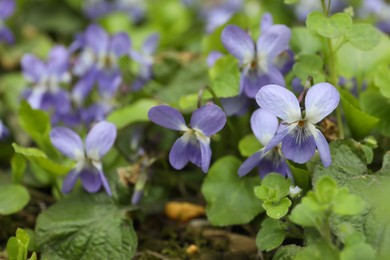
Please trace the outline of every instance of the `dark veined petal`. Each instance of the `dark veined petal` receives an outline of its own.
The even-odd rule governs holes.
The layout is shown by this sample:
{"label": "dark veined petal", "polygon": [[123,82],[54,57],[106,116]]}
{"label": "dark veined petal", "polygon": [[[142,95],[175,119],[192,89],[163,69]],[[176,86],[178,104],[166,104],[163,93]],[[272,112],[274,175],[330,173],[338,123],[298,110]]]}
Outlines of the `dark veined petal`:
{"label": "dark veined petal", "polygon": [[93,193],[97,192],[101,188],[102,182],[101,178],[98,171],[96,169],[90,168],[84,168],[80,173],[80,177],[82,185],[86,191],[90,192],[88,193]]}
{"label": "dark veined petal", "polygon": [[242,177],[246,175],[254,168],[259,165],[264,155],[264,149],[261,149],[261,150],[255,153],[245,160],[241,165],[238,170],[238,174],[241,178]]}
{"label": "dark veined petal", "polygon": [[117,132],[115,125],[106,121],[102,121],[93,126],[93,127],[89,132],[86,138],[86,148],[87,156],[95,161],[99,161],[111,148],[114,143],[116,138]]}
{"label": "dark veined petal", "polygon": [[70,129],[65,127],[56,127],[51,130],[50,134],[50,138],[53,145],[63,154],[67,157],[76,160],[81,160],[84,156],[84,148],[83,143],[80,137],[77,133]]}
{"label": "dark veined petal", "polygon": [[169,157],[169,161],[172,167],[178,170],[182,169],[187,165],[189,161],[188,150],[189,142],[191,137],[191,133],[187,132],[181,137],[176,140],[170,151]]}
{"label": "dark veined petal", "polygon": [[314,125],[310,124],[308,126],[310,130],[314,137],[317,148],[318,151],[322,162],[325,167],[326,167],[330,166],[332,161],[329,145],[326,139],[322,133],[317,129],[316,129]]}
{"label": "dark veined petal", "polygon": [[265,59],[269,61],[273,61],[279,54],[288,49],[291,36],[291,30],[287,26],[283,25],[272,25],[265,30],[259,38],[256,45],[257,51],[258,59]]}
{"label": "dark veined petal", "polygon": [[310,158],[314,155],[316,148],[316,143],[313,135],[307,126],[300,127],[298,124],[297,126],[284,137],[282,141],[282,151],[285,157],[297,163],[305,163],[310,160]]}
{"label": "dark veined petal", "polygon": [[279,125],[278,119],[272,114],[269,112],[265,110],[260,108],[261,109],[258,109],[252,114],[250,122],[251,122],[251,127],[253,132],[257,138],[263,145],[267,145],[277,132]]}
{"label": "dark veined petal", "polygon": [[193,129],[200,130],[203,134],[207,136],[211,136],[221,130],[224,126],[226,122],[226,115],[220,107],[216,105],[212,104],[207,104],[195,110],[192,114],[190,124]]}
{"label": "dark veined petal", "polygon": [[260,163],[259,166],[259,172],[260,178],[264,178],[267,174],[272,173],[270,172],[278,173],[286,177],[288,177],[292,179],[292,175],[288,165],[285,158],[284,158],[280,155],[278,151],[271,150],[271,151],[267,153],[267,154]]}
{"label": "dark veined petal", "polygon": [[62,192],[65,193],[69,193],[74,187],[76,183],[79,176],[79,172],[77,170],[73,170],[69,172],[65,178],[62,185]]}
{"label": "dark veined petal", "polygon": [[335,87],[328,83],[318,83],[311,87],[308,91],[305,100],[306,118],[310,123],[315,124],[319,122],[333,111],[338,105],[340,98],[339,93]]}
{"label": "dark veined petal", "polygon": [[284,121],[288,123],[292,123],[297,121],[301,119],[301,112],[298,100],[292,92],[281,86],[277,85],[266,85],[260,89],[256,96],[256,101],[260,107],[267,110]]}
{"label": "dark veined petal", "polygon": [[148,116],[151,121],[163,127],[174,130],[179,131],[184,131],[188,130],[188,128],[185,123],[184,119],[182,115],[178,110],[166,105],[159,105],[161,106],[156,106],[150,109],[148,113]]}
{"label": "dark veined petal", "polygon": [[250,36],[243,30],[240,27],[233,25],[226,26],[221,35],[221,39],[223,44],[228,51],[234,56],[239,59],[241,63],[247,63],[254,59],[255,53],[255,48],[254,43]]}

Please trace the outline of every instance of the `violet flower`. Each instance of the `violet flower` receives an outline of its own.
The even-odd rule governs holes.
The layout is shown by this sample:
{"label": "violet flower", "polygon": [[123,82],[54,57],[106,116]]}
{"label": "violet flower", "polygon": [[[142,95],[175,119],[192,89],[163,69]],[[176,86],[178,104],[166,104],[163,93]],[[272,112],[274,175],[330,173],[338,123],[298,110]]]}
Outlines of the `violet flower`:
{"label": "violet flower", "polygon": [[117,132],[115,126],[111,123],[101,121],[94,126],[86,136],[85,147],[79,135],[71,129],[64,127],[59,127],[53,128],[50,134],[50,138],[53,145],[63,154],[67,157],[76,161],[77,163],[74,169],[70,171],[63,182],[62,191],[66,193],[70,192],[73,188],[78,178],[80,178],[82,185],[87,192],[94,193],[96,192],[103,186],[109,196],[112,195],[109,185],[103,171],[103,167],[100,159],[110,150],[115,140]]}
{"label": "violet flower", "polygon": [[[264,178],[268,173],[275,172],[288,177],[292,179],[291,172],[287,163],[285,159],[282,155],[278,146],[266,152],[264,152],[265,148],[263,148],[254,154],[249,157],[239,168],[238,173],[240,177],[244,176],[251,171],[254,167],[258,166],[259,174],[261,178]],[[251,115],[251,127],[253,132],[258,140],[265,146],[266,146],[275,135],[277,131],[279,124],[278,119],[274,115],[267,111],[263,109],[258,109]]]}
{"label": "violet flower", "polygon": [[15,1],[13,0],[0,0],[0,42],[4,41],[10,44],[14,42],[14,37],[12,33],[6,26],[3,22],[12,15],[14,11],[15,7]]}
{"label": "violet flower", "polygon": [[47,62],[43,62],[31,54],[27,54],[22,57],[21,64],[24,76],[32,85],[32,89],[27,90],[23,95],[31,106],[36,109],[50,110],[53,109],[59,114],[63,114],[68,112],[70,108],[70,101],[68,93],[60,87],[62,83],[69,83],[71,78],[68,71],[69,63],[69,57],[68,52],[63,46],[55,46],[50,52]]}
{"label": "violet flower", "polygon": [[137,91],[141,89],[145,84],[151,80],[152,76],[152,68],[154,61],[153,55],[157,48],[159,40],[159,34],[152,34],[145,40],[143,44],[140,52],[138,52],[131,50],[130,55],[136,62],[140,64],[139,74],[132,85],[132,90]]}
{"label": "violet flower", "polygon": [[130,47],[130,39],[126,33],[118,33],[110,37],[100,26],[94,25],[90,25],[87,29],[83,37],[78,36],[76,47],[80,45],[80,43],[84,42],[83,50],[77,60],[73,69],[75,74],[81,76],[74,89],[72,95],[76,102],[80,104],[90,92],[96,81],[97,81],[100,95],[104,97],[111,97],[116,91],[122,81],[122,77],[117,60],[122,56],[129,53]]}
{"label": "violet flower", "polygon": [[284,85],[285,83],[283,75],[273,63],[276,57],[286,50],[287,50],[291,35],[291,32],[289,28],[283,25],[273,25],[263,32],[256,44],[246,32],[239,27],[234,25],[228,25],[223,31],[221,36],[222,42],[226,49],[234,56],[239,59],[242,70],[240,84],[240,93],[245,93],[249,98],[254,98],[261,87],[270,84]]}
{"label": "violet flower", "polygon": [[9,135],[9,131],[7,127],[4,124],[2,120],[0,120],[0,140],[8,136]]}
{"label": "violet flower", "polygon": [[332,112],[338,105],[340,99],[340,95],[335,87],[328,83],[318,83],[308,90],[304,101],[303,108],[301,108],[298,100],[293,93],[281,86],[275,85],[268,85],[263,87],[256,96],[256,100],[260,107],[268,111],[282,120],[276,135],[271,139],[264,149],[264,154],[281,142],[282,144],[282,151],[285,157],[297,163],[305,163],[313,156],[317,147],[321,160],[326,168],[331,164],[331,158],[329,146],[323,134],[317,129],[315,125]]}
{"label": "violet flower", "polygon": [[157,106],[150,109],[148,115],[151,121],[161,126],[174,130],[184,132],[183,136],[176,140],[169,154],[169,161],[173,168],[180,170],[190,162],[201,168],[204,173],[207,173],[210,164],[212,153],[210,146],[210,137],[222,129],[226,122],[226,115],[219,107],[213,104],[209,104],[196,109],[192,114],[190,122],[190,127],[187,126],[181,113],[177,110],[169,106],[163,105]]}
{"label": "violet flower", "polygon": [[366,18],[367,16],[374,15],[377,19],[377,26],[381,31],[385,33],[390,34],[390,4],[383,0],[363,0],[362,5],[358,10],[357,12],[360,17]]}

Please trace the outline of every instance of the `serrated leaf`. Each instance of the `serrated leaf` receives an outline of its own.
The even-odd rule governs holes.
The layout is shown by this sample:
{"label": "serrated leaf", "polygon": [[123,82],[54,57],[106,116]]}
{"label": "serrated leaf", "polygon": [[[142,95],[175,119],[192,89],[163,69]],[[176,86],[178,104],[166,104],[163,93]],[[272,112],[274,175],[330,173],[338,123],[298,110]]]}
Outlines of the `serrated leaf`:
{"label": "serrated leaf", "polygon": [[257,247],[261,250],[269,251],[274,249],[280,246],[284,240],[286,233],[283,227],[282,228],[282,223],[278,220],[273,219],[269,218],[267,218],[261,223],[261,228],[256,237],[256,243]]}
{"label": "serrated leaf", "polygon": [[362,50],[370,50],[377,46],[379,43],[381,39],[381,33],[374,27],[370,24],[354,24],[354,25],[348,28],[346,32],[346,37],[351,44],[355,47]]}
{"label": "serrated leaf", "polygon": [[108,116],[107,121],[113,123],[119,129],[123,128],[133,123],[138,122],[149,122],[148,115],[148,111],[153,107],[159,104],[155,100],[147,99],[141,99],[132,104],[129,105],[120,109],[115,110]]}
{"label": "serrated leaf", "polygon": [[273,202],[265,201],[262,205],[265,210],[266,210],[266,214],[270,217],[274,219],[279,219],[286,215],[292,203],[291,204],[291,200],[285,197],[278,202],[274,203]]}
{"label": "serrated leaf", "polygon": [[30,199],[30,195],[29,193],[25,187],[17,184],[0,184],[0,215],[7,215],[15,213],[19,211],[25,207],[29,201]]}
{"label": "serrated leaf", "polygon": [[373,116],[362,111],[356,98],[350,93],[342,89],[339,89],[340,97],[344,112],[345,117],[348,125],[354,138],[361,139],[368,135],[374,128],[379,122],[379,118]]}
{"label": "serrated leaf", "polygon": [[55,204],[38,217],[36,227],[36,243],[41,248],[42,258],[53,259],[78,259],[82,260],[93,259],[130,259],[135,255],[137,244],[137,238],[130,219],[127,219],[122,212],[106,194],[102,193],[94,194],[90,194],[80,191],[69,196]]}
{"label": "serrated leaf", "polygon": [[322,13],[316,11],[309,14],[306,21],[306,24],[309,29],[316,32],[320,35],[329,38],[336,38],[340,37],[345,34],[347,30],[352,24],[352,20],[350,16],[344,13],[337,13],[329,17],[326,16]]}
{"label": "serrated leaf", "polygon": [[30,160],[36,163],[41,167],[46,170],[58,176],[67,174],[70,170],[74,168],[74,163],[73,163],[66,165],[59,164],[53,161],[49,158],[47,156],[44,152],[36,148],[27,148],[19,146],[15,143],[12,145],[15,151],[15,153],[23,155],[25,158]]}
{"label": "serrated leaf", "polygon": [[225,156],[214,163],[211,168],[204,181],[201,189],[207,203],[206,211],[208,219],[213,225],[220,226],[224,226],[236,224],[242,224],[247,223],[252,220],[255,216],[264,211],[259,200],[255,196],[253,192],[254,186],[259,185],[260,183],[260,178],[247,176],[242,178],[238,176],[238,169],[241,163],[237,158],[230,156]]}
{"label": "serrated leaf", "polygon": [[259,151],[263,146],[262,145],[253,134],[249,134],[245,136],[239,141],[238,147],[240,152],[240,154],[244,157],[248,157]]}

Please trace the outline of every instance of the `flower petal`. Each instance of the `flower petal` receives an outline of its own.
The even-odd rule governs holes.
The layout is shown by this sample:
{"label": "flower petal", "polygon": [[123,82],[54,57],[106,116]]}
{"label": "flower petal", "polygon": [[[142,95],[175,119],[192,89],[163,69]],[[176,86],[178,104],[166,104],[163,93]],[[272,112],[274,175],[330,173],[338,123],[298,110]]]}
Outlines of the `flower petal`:
{"label": "flower petal", "polygon": [[291,172],[287,163],[285,159],[276,151],[270,151],[263,159],[260,163],[259,166],[259,172],[260,178],[263,178],[268,174],[272,172],[280,174],[283,176],[288,176],[286,177],[292,178]]}
{"label": "flower petal", "polygon": [[208,172],[211,160],[212,152],[210,146],[210,138],[208,137],[200,136],[202,135],[196,132],[196,135],[200,145],[201,157],[201,168],[204,173],[206,173]]}
{"label": "flower petal", "polygon": [[279,54],[288,49],[291,36],[291,30],[287,26],[283,25],[272,25],[264,31],[258,40],[256,45],[258,58],[260,59],[264,59],[264,57],[269,61],[273,61]]}
{"label": "flower petal", "polygon": [[278,130],[276,134],[268,143],[265,147],[264,149],[264,153],[266,153],[269,151],[281,142],[288,133],[293,130],[296,125],[297,124],[287,125],[286,125],[282,122],[279,126]]}
{"label": "flower petal", "polygon": [[101,171],[99,171],[99,175],[101,179],[102,184],[107,193],[110,197],[112,197],[112,193],[108,182],[103,172]]}
{"label": "flower petal", "polygon": [[250,102],[250,100],[244,95],[240,95],[238,96],[226,98],[222,98],[220,99],[223,109],[227,116],[237,115],[241,115],[247,112]]}
{"label": "flower petal", "polygon": [[100,71],[97,75],[99,94],[105,98],[109,98],[113,96],[119,87],[122,81],[122,76],[120,71],[118,70],[115,70],[111,71]]}
{"label": "flower petal", "polygon": [[272,114],[269,112],[263,109],[258,109],[252,114],[251,119],[251,127],[253,132],[257,138],[263,145],[267,145],[277,132],[279,125],[278,119]]}
{"label": "flower petal", "polygon": [[54,46],[50,52],[49,57],[47,64],[48,69],[50,74],[52,75],[56,75],[59,81],[61,79],[63,75],[67,72],[69,65],[69,54],[66,48],[62,46]]}
{"label": "flower petal", "polygon": [[251,61],[254,57],[255,53],[255,48],[254,43],[250,36],[243,30],[239,27],[234,25],[229,25],[222,31],[221,38],[222,42],[226,49],[234,56],[239,59],[241,63],[247,63]]}
{"label": "flower petal", "polygon": [[305,100],[306,117],[309,122],[313,124],[317,123],[332,112],[338,105],[340,98],[339,93],[335,87],[328,83],[319,83],[316,84],[308,90]]}
{"label": "flower petal", "polygon": [[1,0],[0,3],[0,20],[4,20],[12,15],[14,11],[15,7],[15,1],[13,0]]}
{"label": "flower petal", "polygon": [[174,130],[179,131],[184,131],[188,130],[188,128],[185,123],[184,119],[181,113],[177,110],[169,106],[163,105],[159,105],[161,106],[156,106],[150,109],[148,113],[148,116],[151,121],[163,127]]}
{"label": "flower petal", "polygon": [[90,25],[87,29],[85,35],[86,45],[92,48],[95,52],[100,53],[105,53],[108,49],[109,41],[109,37],[107,33],[99,26],[94,24],[95,25]]}
{"label": "flower petal", "polygon": [[269,28],[273,25],[273,19],[272,14],[271,14],[267,12],[268,13],[264,13],[264,15],[262,17],[260,25],[260,29],[261,33],[263,33]]}
{"label": "flower petal", "polygon": [[65,193],[69,193],[74,187],[76,183],[79,176],[79,172],[77,170],[73,170],[69,172],[65,178],[62,185],[62,192]]}
{"label": "flower petal", "polygon": [[224,126],[226,122],[226,115],[220,107],[216,105],[212,104],[202,106],[194,111],[191,117],[190,125],[194,129],[200,130],[205,136],[210,136],[216,133],[221,130]]}
{"label": "flower petal", "polygon": [[89,132],[86,138],[86,148],[87,156],[95,161],[99,161],[111,148],[114,143],[116,138],[117,132],[115,125],[106,121],[102,121],[93,126],[93,127]]}
{"label": "flower petal", "polygon": [[295,122],[301,119],[301,113],[299,103],[297,99],[294,94],[285,88],[281,86],[277,85],[266,85],[260,89],[256,96],[256,100],[260,107],[267,110],[276,116],[289,123]]}
{"label": "flower petal", "polygon": [[213,67],[216,61],[224,55],[221,52],[217,51],[212,51],[212,53],[211,51],[207,57],[207,64],[209,68]]}
{"label": "flower petal", "polygon": [[33,109],[43,109],[42,104],[46,91],[44,88],[33,88],[31,92],[29,94],[27,98],[27,100],[30,105]]}
{"label": "flower petal", "polygon": [[142,48],[142,51],[146,54],[151,55],[156,51],[159,40],[159,34],[155,33],[151,35],[144,41]]}
{"label": "flower petal", "polygon": [[102,184],[102,181],[100,176],[97,170],[95,169],[85,168],[81,171],[80,176],[81,182],[84,189],[90,193],[95,193],[95,192],[99,191],[100,188]]}
{"label": "flower petal", "polygon": [[188,163],[189,162],[188,153],[189,137],[190,139],[189,133],[185,133],[184,135],[176,140],[170,151],[169,156],[169,161],[172,167],[176,169],[176,170],[180,170],[184,168]]}
{"label": "flower petal", "polygon": [[109,48],[110,52],[114,53],[117,57],[124,55],[129,53],[131,46],[131,42],[129,37],[127,33],[121,32],[123,33],[118,33],[111,37],[110,44]]}
{"label": "flower petal", "polygon": [[264,155],[264,149],[261,149],[261,150],[255,153],[245,160],[241,165],[238,170],[238,174],[241,178],[242,177],[246,175],[254,168],[259,165]]}
{"label": "flower petal", "polygon": [[69,158],[76,160],[81,160],[84,156],[84,148],[83,143],[80,137],[77,133],[70,129],[65,127],[56,127],[51,130],[50,134],[50,138],[53,145],[64,155]]}
{"label": "flower petal", "polygon": [[13,34],[7,27],[3,26],[4,27],[0,29],[0,42],[3,41],[4,41],[9,44],[10,44],[14,43],[15,39],[14,40],[14,36]]}
{"label": "flower petal", "polygon": [[46,73],[46,67],[44,63],[33,55],[31,54],[26,54],[22,57],[21,64],[23,70],[23,74],[26,78],[28,80],[32,82],[37,83]]}
{"label": "flower petal", "polygon": [[73,89],[72,94],[73,97],[76,102],[76,103],[81,104],[91,91],[97,78],[97,72],[95,69],[91,69],[82,77],[78,81]]}
{"label": "flower petal", "polygon": [[282,141],[282,151],[285,157],[297,163],[305,163],[310,160],[310,159],[314,154],[316,149],[316,145],[314,137],[307,126],[301,127],[297,125],[297,126],[284,137]]}
{"label": "flower petal", "polygon": [[309,124],[309,128],[314,137],[317,148],[318,151],[322,162],[325,167],[331,166],[332,160],[329,145],[326,139],[320,130],[319,130],[313,125]]}

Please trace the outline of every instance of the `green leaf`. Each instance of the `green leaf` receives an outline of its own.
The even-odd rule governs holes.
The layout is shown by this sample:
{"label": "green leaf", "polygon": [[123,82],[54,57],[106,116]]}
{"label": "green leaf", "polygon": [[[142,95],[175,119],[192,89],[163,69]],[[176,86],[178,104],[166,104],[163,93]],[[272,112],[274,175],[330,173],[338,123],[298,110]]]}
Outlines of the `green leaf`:
{"label": "green leaf", "polygon": [[354,138],[359,139],[366,137],[379,122],[379,118],[372,116],[361,110],[358,100],[350,93],[340,88],[339,90],[340,95],[345,117],[348,125]]}
{"label": "green leaf", "polygon": [[[242,178],[239,177],[237,172],[241,163],[237,158],[230,156],[225,156],[214,163],[211,168],[204,181],[201,189],[207,203],[206,211],[208,219],[213,225],[219,226],[223,226],[248,223],[250,221],[263,210],[260,203],[253,193],[253,187],[260,184],[260,178],[247,176]],[[240,215],[236,213],[240,211]]]}
{"label": "green leaf", "polygon": [[327,38],[336,38],[340,37],[345,34],[347,30],[352,24],[352,20],[350,16],[344,13],[337,13],[327,18],[323,13],[316,11],[309,14],[306,21],[306,24],[309,29],[318,33],[318,34]]}
{"label": "green leaf", "polygon": [[355,47],[362,50],[370,50],[377,46],[380,42],[381,38],[381,33],[374,27],[370,24],[354,24],[354,25],[348,28],[347,30],[346,37],[351,44]]}
{"label": "green leaf", "polygon": [[322,82],[325,80],[325,76],[323,72],[323,63],[322,59],[318,55],[310,54],[304,54],[299,56],[297,61],[296,62],[293,67],[293,71],[295,75],[303,81],[306,81],[309,76],[312,76],[315,83]]}
{"label": "green leaf", "polygon": [[325,216],[324,210],[319,204],[316,199],[316,197],[313,192],[309,191],[305,197],[303,197],[301,203],[296,206],[292,211],[289,217],[291,221],[299,225],[306,227],[316,227],[320,228],[322,221]]}
{"label": "green leaf", "polygon": [[315,194],[318,201],[319,202],[324,204],[328,204],[332,202],[335,195],[337,191],[337,185],[336,183],[331,177],[327,176],[322,176],[318,181],[315,186]]}
{"label": "green leaf", "polygon": [[333,206],[332,210],[337,214],[342,215],[356,215],[362,213],[365,208],[365,204],[363,200],[359,197],[355,195],[349,193],[348,189],[344,187],[344,188],[341,189],[337,191],[337,192],[334,196]]}
{"label": "green leaf", "polygon": [[256,237],[256,243],[257,247],[261,250],[269,251],[274,249],[280,246],[284,240],[286,233],[283,227],[281,222],[278,220],[273,219],[269,218],[267,218],[261,223],[261,228]]}
{"label": "green leaf", "polygon": [[25,260],[27,259],[28,247],[30,239],[30,238],[27,232],[22,229],[18,228],[17,228],[16,232],[16,236],[10,238],[7,243],[7,253],[10,260]]}
{"label": "green leaf", "polygon": [[24,99],[21,103],[19,111],[19,122],[24,131],[38,144],[41,149],[50,154],[57,155],[58,153],[56,149],[52,145],[49,136],[51,129],[50,119],[48,114],[41,110],[32,109],[28,103]]}
{"label": "green leaf", "polygon": [[360,95],[360,104],[363,110],[368,113],[380,119],[378,123],[378,130],[384,135],[390,137],[390,116],[389,118],[390,110],[390,104],[389,100],[383,97],[380,93],[376,91],[368,90]]}
{"label": "green leaf", "polygon": [[260,187],[262,189],[261,187],[265,187],[266,197],[267,198],[261,198],[259,197],[260,195],[259,190],[258,192],[259,187],[255,187],[254,191],[256,195],[257,196],[261,199],[264,201],[274,202],[278,202],[289,194],[289,190],[291,185],[291,179],[287,179],[282,176],[282,175],[275,173],[270,173],[263,179]]}
{"label": "green leaf", "polygon": [[288,260],[295,259],[295,257],[302,249],[302,247],[294,245],[286,245],[288,246],[283,246],[278,249],[272,259],[277,260]]}
{"label": "green leaf", "polygon": [[298,2],[300,0],[284,0],[284,3],[287,4],[293,4]]}
{"label": "green leaf", "polygon": [[336,247],[328,242],[322,239],[319,239],[319,240],[312,244],[304,248],[299,252],[297,254],[295,258],[293,259],[306,260],[323,260],[325,256],[326,258],[327,259],[340,259],[339,257],[339,253]]}
{"label": "green leaf", "polygon": [[36,148],[27,148],[16,145],[18,144],[13,143],[13,148],[14,146],[15,153],[23,155],[26,158],[36,163],[41,167],[46,170],[58,176],[67,174],[70,170],[74,168],[74,163],[63,165],[57,163],[48,158],[46,154],[42,151]]}
{"label": "green leaf", "polygon": [[239,141],[238,147],[240,152],[240,154],[244,157],[248,157],[259,151],[263,146],[262,145],[253,134],[249,134],[245,136]]}
{"label": "green leaf", "polygon": [[29,201],[30,199],[30,195],[25,187],[22,186],[17,184],[0,184],[0,215],[7,215],[15,213],[19,211],[25,207]]}
{"label": "green leaf", "polygon": [[21,155],[20,154],[16,154],[12,157],[11,161],[11,165],[13,182],[16,183],[21,183],[23,179],[24,174],[26,167],[26,162],[25,158]]}
{"label": "green leaf", "polygon": [[[237,96],[239,92],[240,80],[240,74],[239,70],[238,61],[235,57],[228,55],[229,56],[222,57],[216,61],[214,65],[209,71],[210,80],[210,84],[217,97],[222,98],[232,97]],[[206,98],[210,98],[213,96],[207,91],[205,91],[204,96]]]}
{"label": "green leaf", "polygon": [[263,208],[266,210],[266,214],[270,217],[274,219],[279,219],[286,215],[292,203],[291,204],[291,200],[285,197],[278,202],[274,202],[266,201],[262,204]]}
{"label": "green leaf", "polygon": [[293,27],[291,31],[292,32],[291,41],[291,46],[294,53],[301,54],[315,54],[322,49],[322,44],[320,38],[314,33],[313,33],[306,28],[304,27]]}
{"label": "green leaf", "polygon": [[374,76],[375,85],[379,88],[380,92],[385,98],[390,99],[390,70],[387,65],[381,65],[383,66],[379,66],[376,71],[375,78]]}
{"label": "green leaf", "polygon": [[133,123],[138,122],[147,122],[149,121],[148,117],[148,113],[149,109],[159,104],[155,100],[145,99],[140,99],[134,103],[120,109],[115,110],[108,116],[107,121],[108,121],[116,125],[117,128],[120,129],[125,127]]}
{"label": "green leaf", "polygon": [[137,238],[131,222],[115,204],[105,193],[89,194],[81,191],[73,194],[58,202],[40,215],[37,220],[36,229],[36,243],[41,248],[42,258],[53,259],[130,259],[134,256],[137,246]]}

